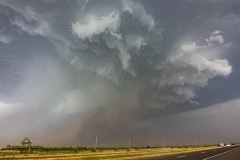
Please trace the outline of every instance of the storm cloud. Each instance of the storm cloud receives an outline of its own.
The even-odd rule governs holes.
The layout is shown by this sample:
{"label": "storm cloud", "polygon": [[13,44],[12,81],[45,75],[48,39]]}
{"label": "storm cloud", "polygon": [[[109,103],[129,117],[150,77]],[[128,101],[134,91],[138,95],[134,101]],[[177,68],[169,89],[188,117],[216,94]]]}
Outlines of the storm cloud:
{"label": "storm cloud", "polygon": [[[234,67],[238,65],[233,59],[237,52],[236,45],[239,41],[238,28],[240,24],[239,15],[233,1],[225,2],[208,1],[202,2],[184,0],[176,3],[164,1],[135,1],[125,0],[119,1],[95,0],[75,1],[57,1],[47,0],[43,1],[12,0],[0,2],[0,49],[0,123],[2,130],[0,137],[6,135],[10,138],[3,138],[4,143],[16,143],[22,137],[28,136],[33,134],[38,144],[43,145],[91,145],[96,134],[105,142],[101,145],[125,145],[122,140],[132,136],[140,138],[149,134],[144,128],[158,127],[153,123],[149,124],[148,119],[154,118],[209,106],[213,103],[219,103],[223,95],[215,96],[215,102],[211,100],[207,102],[203,101],[204,92],[212,91],[215,87],[223,87],[222,92],[229,86],[214,85],[214,81],[219,82],[230,81],[236,83],[237,76],[231,79],[232,71],[239,72]],[[224,101],[235,99],[240,93],[237,89],[234,94]],[[166,10],[162,6],[169,7],[175,11]],[[143,145],[140,141],[137,145]]]}

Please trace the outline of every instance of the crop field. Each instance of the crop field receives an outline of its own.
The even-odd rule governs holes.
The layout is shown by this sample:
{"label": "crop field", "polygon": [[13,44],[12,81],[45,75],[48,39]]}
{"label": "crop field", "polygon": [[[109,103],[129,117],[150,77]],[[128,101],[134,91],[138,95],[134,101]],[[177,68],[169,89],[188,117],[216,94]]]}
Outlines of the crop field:
{"label": "crop field", "polygon": [[59,150],[60,151],[34,151],[30,153],[25,152],[25,153],[21,152],[18,150],[1,150],[0,153],[0,159],[39,159],[54,160],[61,159],[78,160],[76,159],[83,160],[104,160],[115,159],[119,160],[128,159],[133,159],[131,160],[138,159],[158,156],[164,156],[183,153],[187,153],[197,151],[206,150],[216,148],[218,147],[214,146],[216,147],[210,146],[212,147],[198,147],[176,148],[142,148],[138,149],[138,148],[127,150],[129,149],[122,149],[104,150],[100,150],[94,151],[96,150],[74,151],[67,150],[63,151]]}

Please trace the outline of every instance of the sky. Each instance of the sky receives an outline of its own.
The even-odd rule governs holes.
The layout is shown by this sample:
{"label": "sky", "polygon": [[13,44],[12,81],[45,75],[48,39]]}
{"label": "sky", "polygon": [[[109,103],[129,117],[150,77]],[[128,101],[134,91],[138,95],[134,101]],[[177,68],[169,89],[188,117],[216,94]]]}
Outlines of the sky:
{"label": "sky", "polygon": [[150,141],[152,146],[162,146],[164,141],[165,145],[197,144],[208,144],[227,143],[240,141],[240,130],[238,126],[240,119],[240,88],[239,84],[240,76],[240,57],[239,53],[240,35],[240,2],[236,0],[100,0],[43,0],[39,1],[25,0],[0,0],[0,147],[4,147],[8,144],[17,146],[26,137],[33,139],[33,145],[54,146],[81,146],[94,147],[96,135],[100,146],[126,147],[130,138],[132,146],[148,146]]}

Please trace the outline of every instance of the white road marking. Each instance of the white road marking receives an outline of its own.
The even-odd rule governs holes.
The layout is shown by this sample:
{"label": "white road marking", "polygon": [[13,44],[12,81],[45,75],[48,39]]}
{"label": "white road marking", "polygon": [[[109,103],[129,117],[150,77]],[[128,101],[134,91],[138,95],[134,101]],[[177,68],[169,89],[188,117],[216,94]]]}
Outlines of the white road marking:
{"label": "white road marking", "polygon": [[187,156],[184,155],[183,156],[179,156],[176,158],[183,158]]}
{"label": "white road marking", "polygon": [[238,146],[237,148],[235,148],[231,150],[218,154],[207,158],[201,160],[206,160],[219,156],[227,153],[235,150],[239,148]]}

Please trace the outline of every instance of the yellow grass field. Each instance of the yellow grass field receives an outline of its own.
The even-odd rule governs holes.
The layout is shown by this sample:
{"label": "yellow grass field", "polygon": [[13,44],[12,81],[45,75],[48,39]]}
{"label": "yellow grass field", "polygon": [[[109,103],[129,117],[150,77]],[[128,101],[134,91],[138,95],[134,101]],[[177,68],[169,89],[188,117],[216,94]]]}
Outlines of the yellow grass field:
{"label": "yellow grass field", "polygon": [[50,152],[45,153],[39,152],[41,153],[23,154],[18,152],[20,151],[0,151],[0,159],[35,159],[56,160],[60,160],[64,159],[73,160],[109,160],[113,159],[117,160],[121,160],[132,159],[130,160],[145,158],[149,157],[162,156],[177,154],[181,153],[185,153],[204,150],[212,149],[218,147],[194,147],[192,148],[160,148],[142,149],[134,150],[136,149],[126,150],[109,151],[111,150],[105,151],[98,151],[94,152],[88,151],[76,153]]}

